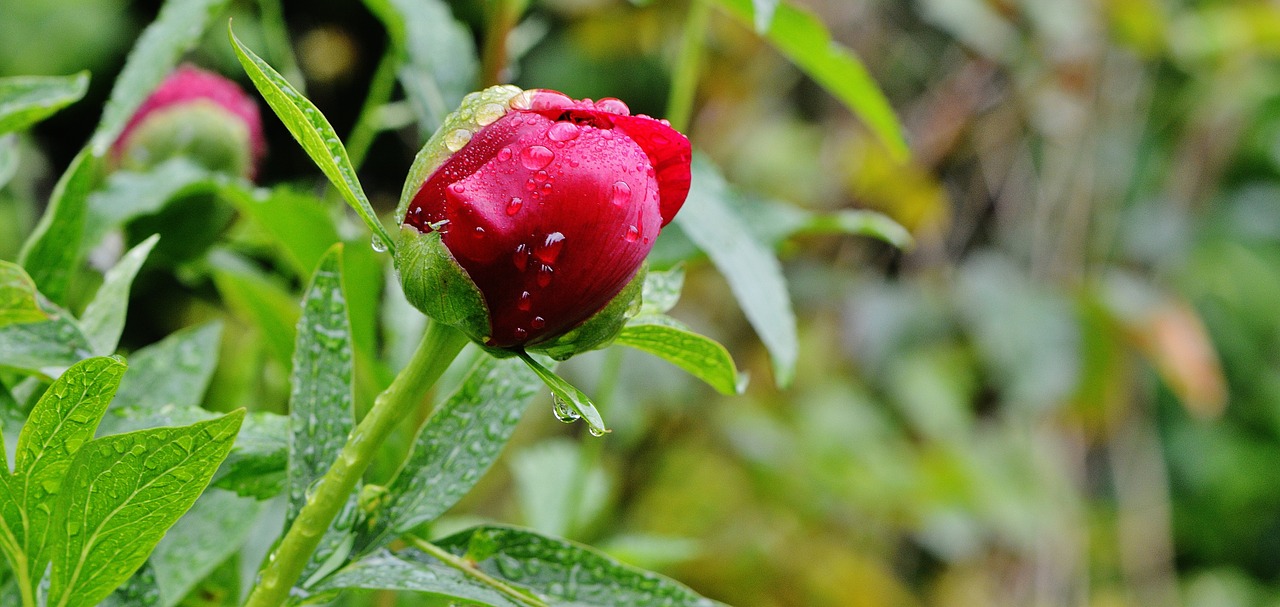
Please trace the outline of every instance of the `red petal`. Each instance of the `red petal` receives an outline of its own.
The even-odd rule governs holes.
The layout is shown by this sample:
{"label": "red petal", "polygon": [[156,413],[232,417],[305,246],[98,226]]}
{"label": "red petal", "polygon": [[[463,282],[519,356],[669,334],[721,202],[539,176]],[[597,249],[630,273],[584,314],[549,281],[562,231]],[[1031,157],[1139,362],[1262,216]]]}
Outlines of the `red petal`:
{"label": "red petal", "polygon": [[684,203],[690,187],[691,177],[691,145],[686,137],[663,122],[644,116],[613,117],[616,128],[623,131],[646,152],[654,169],[660,197],[660,209],[663,226],[667,225],[675,216]]}

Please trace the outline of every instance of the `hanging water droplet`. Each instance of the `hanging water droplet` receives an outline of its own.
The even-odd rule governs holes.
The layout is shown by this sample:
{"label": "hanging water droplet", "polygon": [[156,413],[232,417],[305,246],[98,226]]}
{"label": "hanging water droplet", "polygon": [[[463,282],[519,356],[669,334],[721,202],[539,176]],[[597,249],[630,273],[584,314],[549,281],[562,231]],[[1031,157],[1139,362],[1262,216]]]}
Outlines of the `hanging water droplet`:
{"label": "hanging water droplet", "polygon": [[616,181],[611,187],[611,200],[613,204],[620,207],[625,206],[630,202],[632,193],[630,186],[625,181]]}
{"label": "hanging water droplet", "polygon": [[606,434],[606,430],[592,426],[588,426],[588,430],[591,435],[595,437],[600,437]]}
{"label": "hanging water droplet", "polygon": [[547,134],[548,138],[557,142],[563,142],[572,140],[578,137],[580,133],[578,126],[571,122],[556,122],[548,129]]}
{"label": "hanging water droplet", "polygon": [[498,104],[494,103],[488,103],[481,106],[475,110],[474,118],[477,125],[482,126],[486,126],[494,122],[500,118],[505,114],[505,108]]}
{"label": "hanging water droplet", "polygon": [[580,414],[565,400],[557,395],[553,395],[553,413],[558,421],[565,423],[572,423],[581,418]]}
{"label": "hanging water droplet", "polygon": [[447,134],[444,141],[447,148],[452,152],[456,152],[463,148],[469,142],[472,137],[472,132],[464,129],[457,129]]}
{"label": "hanging water droplet", "polygon": [[[531,307],[531,294],[527,291],[523,291],[517,303],[517,308],[523,311],[528,311]],[[542,328],[536,326],[533,328]]]}
{"label": "hanging water droplet", "polygon": [[513,333],[517,340],[523,340],[527,338],[527,330],[520,328],[516,328]]}
{"label": "hanging water droplet", "polygon": [[383,253],[388,250],[388,246],[382,239],[379,235],[376,234],[372,236],[371,242],[371,246],[373,250],[379,253]]}
{"label": "hanging water droplet", "polygon": [[554,152],[548,148],[540,145],[534,145],[528,147],[521,151],[520,157],[522,166],[530,170],[538,170],[544,168],[550,164],[554,158]]}
{"label": "hanging water droplet", "polygon": [[536,316],[531,322],[531,327],[535,330],[539,330],[545,327],[545,319],[540,316]]}
{"label": "hanging water droplet", "polygon": [[539,286],[545,288],[551,284],[553,273],[553,267],[546,265],[541,265],[538,271],[536,279]]}
{"label": "hanging water droplet", "polygon": [[564,246],[565,236],[559,231],[547,234],[542,244],[535,250],[535,254],[539,260],[545,264],[552,264],[556,262]]}
{"label": "hanging water droplet", "polygon": [[624,237],[627,242],[635,242],[639,239],[640,233],[639,229],[634,225],[630,225]]}
{"label": "hanging water droplet", "polygon": [[506,214],[509,216],[513,216],[519,212],[523,204],[523,200],[519,197],[512,197],[509,201],[506,207]]}

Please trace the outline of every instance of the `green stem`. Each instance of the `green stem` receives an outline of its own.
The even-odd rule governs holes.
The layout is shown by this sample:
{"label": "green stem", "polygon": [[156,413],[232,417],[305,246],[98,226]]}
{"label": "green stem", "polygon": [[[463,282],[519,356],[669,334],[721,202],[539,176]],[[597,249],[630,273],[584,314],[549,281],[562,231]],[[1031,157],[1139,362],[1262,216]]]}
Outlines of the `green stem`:
{"label": "green stem", "polygon": [[681,52],[674,70],[668,101],[666,116],[673,128],[682,132],[687,131],[692,115],[704,47],[705,34],[710,20],[711,6],[709,0],[690,0],[690,9],[684,28]]}
{"label": "green stem", "polygon": [[507,40],[524,7],[524,0],[489,0],[487,4],[489,8],[481,60],[481,86],[485,87],[500,84],[507,61]]}
{"label": "green stem", "polygon": [[438,323],[432,323],[412,359],[387,389],[378,396],[372,408],[351,434],[337,459],[319,482],[314,492],[262,570],[259,581],[246,602],[244,607],[277,607],[285,601],[317,546],[386,438],[404,416],[411,414],[430,388],[450,364],[467,342],[464,335],[451,327]]}
{"label": "green stem", "polygon": [[379,117],[381,108],[388,103],[395,87],[398,66],[400,62],[400,55],[390,46],[381,59],[371,80],[367,95],[355,125],[347,138],[346,147],[352,166],[358,170],[362,164],[373,142],[382,129]]}
{"label": "green stem", "polygon": [[449,566],[513,599],[518,603],[532,607],[548,607],[547,603],[487,574],[475,567],[470,562],[418,537],[408,536],[406,538],[416,548],[428,554]]}

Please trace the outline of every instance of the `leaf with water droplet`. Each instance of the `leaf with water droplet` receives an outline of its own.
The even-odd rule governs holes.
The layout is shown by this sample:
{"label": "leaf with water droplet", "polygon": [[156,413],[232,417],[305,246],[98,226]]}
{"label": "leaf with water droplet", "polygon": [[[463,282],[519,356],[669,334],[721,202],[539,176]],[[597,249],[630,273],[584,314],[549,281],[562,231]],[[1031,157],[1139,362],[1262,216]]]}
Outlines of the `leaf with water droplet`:
{"label": "leaf with water droplet", "polygon": [[632,319],[618,336],[615,343],[635,348],[661,357],[708,384],[722,394],[728,395],[741,393],[745,389],[746,377],[737,372],[733,359],[723,345],[705,336],[699,335],[672,318],[654,314],[645,314]]}
{"label": "leaf with water droplet", "polygon": [[609,431],[606,427],[599,413],[589,398],[577,388],[542,365],[525,352],[521,351],[516,354],[543,382],[552,392],[554,397],[559,399],[575,411],[587,424],[593,435],[600,436]]}

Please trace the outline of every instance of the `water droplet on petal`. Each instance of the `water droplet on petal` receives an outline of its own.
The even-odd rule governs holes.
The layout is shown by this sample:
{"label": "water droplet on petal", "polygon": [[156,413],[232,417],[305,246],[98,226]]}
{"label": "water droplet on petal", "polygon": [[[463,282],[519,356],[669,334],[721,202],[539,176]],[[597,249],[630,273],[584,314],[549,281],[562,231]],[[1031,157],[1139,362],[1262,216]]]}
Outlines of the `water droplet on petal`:
{"label": "water droplet on petal", "polygon": [[538,185],[532,177],[526,182],[525,187],[526,191],[534,191]]}
{"label": "water droplet on petal", "polygon": [[565,236],[559,231],[550,233],[546,236],[542,244],[534,252],[538,259],[545,264],[552,264],[556,262],[564,246]]}
{"label": "water droplet on petal", "polygon": [[578,137],[580,133],[579,127],[575,124],[571,122],[556,122],[548,129],[547,134],[548,138],[557,142],[563,142],[572,140]]}
{"label": "water droplet on petal", "polygon": [[388,247],[381,237],[376,234],[372,236],[371,246],[375,251],[379,253],[383,253],[387,251]]}
{"label": "water droplet on petal", "polygon": [[541,329],[545,326],[545,320],[542,316],[538,316],[533,319],[531,323],[531,327],[536,330]]}
{"label": "water droplet on petal", "polygon": [[494,103],[489,103],[483,105],[476,109],[474,116],[475,122],[480,126],[486,126],[494,122],[500,118],[505,114],[505,108],[498,104]]}
{"label": "water droplet on petal", "polygon": [[595,109],[616,115],[625,116],[630,115],[629,107],[621,100],[614,98],[605,98],[595,102]]}
{"label": "water droplet on petal", "polygon": [[626,234],[625,235],[625,240],[628,242],[635,242],[639,239],[640,233],[639,229],[634,225],[630,225]]}
{"label": "water droplet on petal", "polygon": [[632,192],[630,187],[625,181],[616,181],[611,188],[611,200],[613,204],[620,207],[625,206],[630,202]]}
{"label": "water droplet on petal", "polygon": [[538,271],[536,279],[539,286],[544,288],[550,285],[554,271],[552,267],[547,265],[541,265]]}
{"label": "water droplet on petal", "polygon": [[539,182],[547,181],[549,179],[549,175],[547,171],[543,170],[539,170],[534,174],[534,179]]}
{"label": "water droplet on petal", "polygon": [[456,152],[463,148],[470,140],[473,134],[470,131],[463,129],[457,129],[447,134],[444,141],[447,148],[452,152]]}
{"label": "water droplet on petal", "polygon": [[[523,311],[528,311],[531,307],[531,294],[527,291],[523,291],[517,303],[517,308]],[[537,328],[542,328],[540,327],[534,327]]]}
{"label": "water droplet on petal", "polygon": [[504,162],[511,160],[512,154],[511,149],[505,147],[498,153],[497,158],[498,160]]}
{"label": "water droplet on petal", "polygon": [[527,245],[522,243],[516,247],[513,259],[514,264],[518,270],[522,272],[527,269],[529,252]]}
{"label": "water droplet on petal", "polygon": [[552,182],[548,181],[543,183],[541,189],[543,194],[549,194],[552,189]]}
{"label": "water droplet on petal", "polygon": [[506,207],[506,214],[509,216],[513,216],[519,212],[523,205],[523,200],[519,197],[512,197],[509,201]]}
{"label": "water droplet on petal", "polygon": [[536,170],[543,169],[551,163],[555,156],[553,151],[546,147],[539,145],[534,145],[528,147],[521,151],[520,156],[521,164],[526,168],[530,170]]}
{"label": "water droplet on petal", "polygon": [[477,239],[482,239],[485,235],[485,230],[483,227],[477,226],[473,233],[473,237]]}
{"label": "water droplet on petal", "polygon": [[520,328],[516,328],[513,333],[517,340],[522,340],[526,339],[528,334],[526,329]]}

